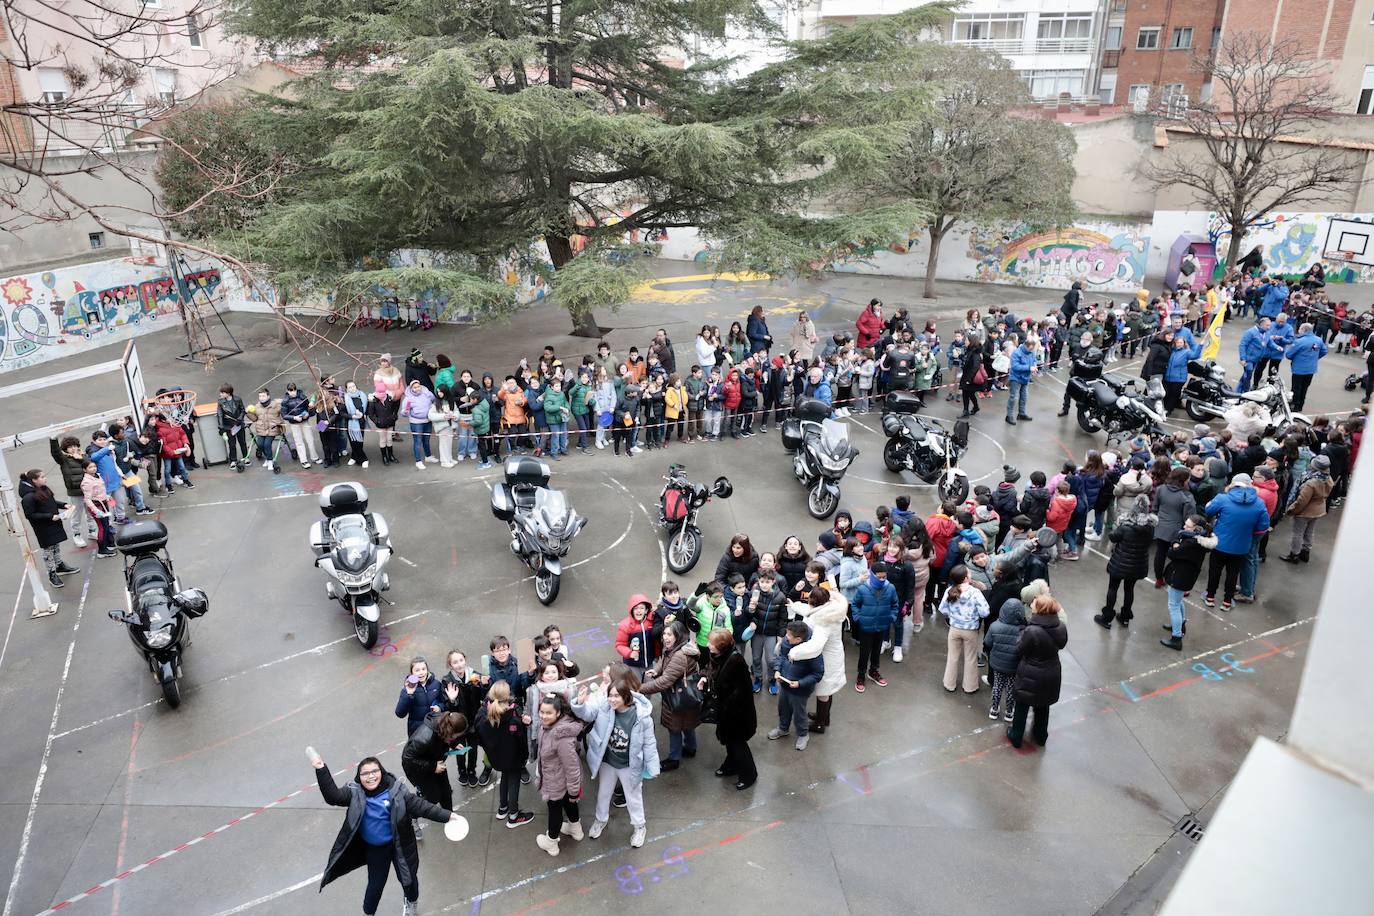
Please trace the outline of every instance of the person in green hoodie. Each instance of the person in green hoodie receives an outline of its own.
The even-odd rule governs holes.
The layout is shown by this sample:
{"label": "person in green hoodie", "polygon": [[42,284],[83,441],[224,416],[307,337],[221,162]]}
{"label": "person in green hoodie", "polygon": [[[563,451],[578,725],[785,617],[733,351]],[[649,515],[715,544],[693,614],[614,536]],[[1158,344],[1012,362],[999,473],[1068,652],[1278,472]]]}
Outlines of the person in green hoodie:
{"label": "person in green hoodie", "polygon": [[445,354],[439,354],[435,357],[438,368],[434,381],[436,391],[440,388],[447,388],[451,391],[455,389],[456,375],[450,359]]}
{"label": "person in green hoodie", "polygon": [[473,433],[477,440],[480,461],[477,467],[480,471],[491,467],[490,437],[491,427],[491,401],[485,397],[478,397],[473,404],[471,418]]}
{"label": "person in green hoodie", "polygon": [[731,629],[731,609],[725,604],[724,587],[720,582],[712,582],[705,589],[702,594],[691,603],[692,615],[685,623],[694,634],[696,642],[699,648],[708,646],[709,633],[714,629],[720,628]]}
{"label": "person in green hoodie", "polygon": [[583,366],[578,372],[576,380],[568,393],[569,409],[578,430],[577,446],[582,453],[589,454],[588,441],[588,434],[592,427],[593,419],[591,407],[594,397],[590,382],[590,367]]}
{"label": "person in green hoodie", "polygon": [[567,427],[571,414],[568,401],[562,390],[562,379],[555,377],[550,379],[541,399],[546,424],[550,432],[549,441],[549,454],[555,461],[567,454],[568,442]]}

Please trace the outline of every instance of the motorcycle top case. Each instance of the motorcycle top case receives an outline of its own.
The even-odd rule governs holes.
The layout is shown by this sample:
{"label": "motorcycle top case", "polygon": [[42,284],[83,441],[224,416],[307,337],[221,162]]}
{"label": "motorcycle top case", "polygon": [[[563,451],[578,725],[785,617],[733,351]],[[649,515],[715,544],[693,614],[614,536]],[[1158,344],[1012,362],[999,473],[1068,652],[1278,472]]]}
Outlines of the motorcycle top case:
{"label": "motorcycle top case", "polygon": [[162,522],[153,520],[132,522],[119,530],[116,535],[116,548],[126,556],[136,556],[157,551],[165,547],[168,539],[168,530]]}
{"label": "motorcycle top case", "polygon": [[890,412],[904,414],[916,414],[920,409],[920,400],[916,393],[908,391],[892,391],[887,394],[884,401],[884,410]]}
{"label": "motorcycle top case", "polygon": [[781,429],[782,443],[787,450],[794,451],[802,446],[802,435],[799,421],[794,418],[788,418],[783,423]]}
{"label": "motorcycle top case", "polygon": [[345,515],[366,513],[369,501],[368,492],[362,484],[357,482],[341,482],[328,485],[320,492],[319,505],[322,513],[326,518],[333,519]]}
{"label": "motorcycle top case", "polygon": [[524,484],[539,487],[547,487],[550,479],[550,472],[549,465],[545,462],[536,458],[526,456],[522,457],[508,458],[503,467],[504,478],[507,484],[514,485]]}
{"label": "motorcycle top case", "polygon": [[800,420],[819,422],[830,417],[832,413],[832,407],[822,400],[814,398],[803,398],[797,402],[794,408],[794,415]]}
{"label": "motorcycle top case", "polygon": [[505,483],[498,483],[492,488],[491,499],[491,508],[494,516],[501,521],[508,522],[514,518],[516,506],[514,496],[509,485]]}

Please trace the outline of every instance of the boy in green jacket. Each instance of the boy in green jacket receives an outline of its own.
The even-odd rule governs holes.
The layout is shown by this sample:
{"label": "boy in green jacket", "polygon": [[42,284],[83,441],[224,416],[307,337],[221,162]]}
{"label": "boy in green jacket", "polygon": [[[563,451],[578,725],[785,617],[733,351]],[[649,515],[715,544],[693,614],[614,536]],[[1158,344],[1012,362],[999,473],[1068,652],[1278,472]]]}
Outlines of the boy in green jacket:
{"label": "boy in green jacket", "polygon": [[569,407],[578,431],[578,440],[577,447],[585,454],[589,454],[587,435],[591,428],[592,419],[591,406],[594,399],[594,394],[590,385],[590,374],[587,366],[578,371],[576,380],[568,394]]}
{"label": "boy in green jacket", "polygon": [[718,582],[712,582],[698,598],[692,603],[693,619],[688,622],[688,627],[694,631],[698,649],[708,649],[708,638],[711,631],[717,628],[731,629],[731,610],[724,603],[724,586]]}
{"label": "boy in green jacket", "polygon": [[485,397],[478,397],[472,409],[472,423],[474,435],[477,439],[480,463],[476,466],[480,470],[490,468],[491,464],[491,401]]}
{"label": "boy in green jacket", "polygon": [[567,430],[570,411],[567,399],[562,391],[562,380],[556,377],[550,379],[540,399],[546,422],[550,435],[549,454],[555,460],[560,460],[567,452],[568,443]]}

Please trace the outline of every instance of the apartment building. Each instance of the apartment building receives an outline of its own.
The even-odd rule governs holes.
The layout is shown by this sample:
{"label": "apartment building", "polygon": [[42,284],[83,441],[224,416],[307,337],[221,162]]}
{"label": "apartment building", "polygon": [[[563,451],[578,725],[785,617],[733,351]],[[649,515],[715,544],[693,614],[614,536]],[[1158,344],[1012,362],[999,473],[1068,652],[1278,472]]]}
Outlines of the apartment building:
{"label": "apartment building", "polygon": [[1096,93],[1103,104],[1123,104],[1144,106],[1156,102],[1207,101],[1211,89],[1199,67],[1219,44],[1227,0],[1110,0],[1102,47],[1102,66]]}

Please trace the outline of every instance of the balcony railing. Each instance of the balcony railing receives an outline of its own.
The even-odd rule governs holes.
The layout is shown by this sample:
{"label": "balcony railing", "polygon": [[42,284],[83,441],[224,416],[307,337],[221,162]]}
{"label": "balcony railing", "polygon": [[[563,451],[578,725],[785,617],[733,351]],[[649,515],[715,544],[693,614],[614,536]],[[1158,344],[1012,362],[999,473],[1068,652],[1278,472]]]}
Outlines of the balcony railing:
{"label": "balcony railing", "polygon": [[1118,48],[1114,50],[1107,50],[1103,52],[1102,61],[1102,67],[1109,69],[1119,67],[1121,52]]}
{"label": "balcony railing", "polygon": [[1039,53],[1082,53],[1089,52],[1092,48],[1092,38],[1052,38],[1050,39],[1037,39],[1035,43],[1035,50]]}
{"label": "balcony railing", "polygon": [[1086,53],[1091,51],[1093,43],[1091,38],[1060,38],[1038,39],[1011,38],[999,39],[964,38],[952,39],[950,43],[977,47],[1003,54],[1052,53]]}
{"label": "balcony railing", "polygon": [[977,47],[1003,54],[1017,54],[1025,52],[1025,40],[1021,38],[991,39],[972,38],[953,39],[950,43]]}

